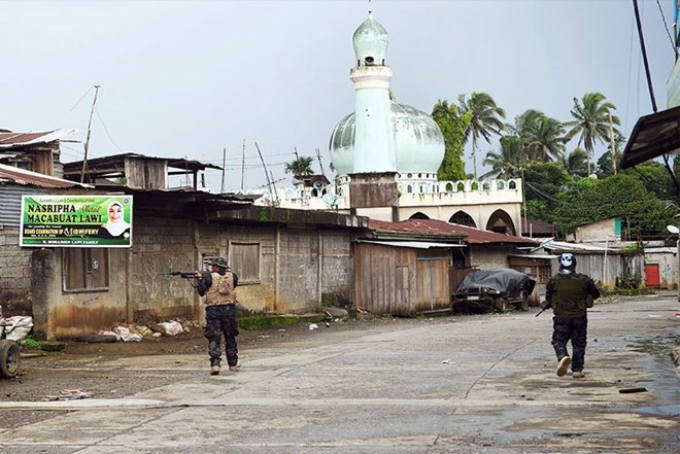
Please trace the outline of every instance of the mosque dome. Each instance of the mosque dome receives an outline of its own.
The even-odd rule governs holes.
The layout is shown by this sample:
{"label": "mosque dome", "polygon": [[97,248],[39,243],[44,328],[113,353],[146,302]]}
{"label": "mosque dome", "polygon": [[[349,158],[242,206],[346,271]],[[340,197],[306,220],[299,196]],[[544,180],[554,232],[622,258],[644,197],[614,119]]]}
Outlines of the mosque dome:
{"label": "mosque dome", "polygon": [[[393,137],[395,147],[397,172],[401,174],[433,173],[437,172],[444,158],[444,140],[440,128],[431,116],[410,106],[390,101],[391,120]],[[334,129],[329,144],[331,159],[336,172],[340,175],[344,175],[353,173],[355,134],[355,114],[351,113],[343,118]]]}
{"label": "mosque dome", "polygon": [[355,31],[353,37],[353,45],[358,65],[356,66],[386,66],[386,56],[388,44],[388,35],[385,29],[370,15]]}

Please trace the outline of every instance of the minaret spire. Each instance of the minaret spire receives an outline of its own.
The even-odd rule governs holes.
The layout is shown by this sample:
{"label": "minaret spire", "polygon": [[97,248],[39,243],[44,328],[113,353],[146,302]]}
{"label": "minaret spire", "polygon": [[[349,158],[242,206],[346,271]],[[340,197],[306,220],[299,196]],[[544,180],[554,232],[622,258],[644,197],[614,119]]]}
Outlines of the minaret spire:
{"label": "minaret spire", "polygon": [[368,17],[371,18],[372,18],[372,9],[371,0],[368,0]]}

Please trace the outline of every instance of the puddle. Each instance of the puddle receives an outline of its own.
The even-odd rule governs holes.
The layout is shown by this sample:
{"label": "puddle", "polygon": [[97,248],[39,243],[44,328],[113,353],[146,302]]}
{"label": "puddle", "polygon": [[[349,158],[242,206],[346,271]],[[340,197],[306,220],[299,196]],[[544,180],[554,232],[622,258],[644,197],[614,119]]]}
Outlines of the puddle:
{"label": "puddle", "polygon": [[680,398],[680,381],[669,354],[677,345],[674,336],[639,339],[627,346],[635,351],[648,353],[647,369],[656,380],[639,382],[656,394],[656,402],[662,404],[642,407],[633,409],[635,412],[659,416],[676,417],[680,416],[680,405],[662,405],[669,402],[678,402]]}

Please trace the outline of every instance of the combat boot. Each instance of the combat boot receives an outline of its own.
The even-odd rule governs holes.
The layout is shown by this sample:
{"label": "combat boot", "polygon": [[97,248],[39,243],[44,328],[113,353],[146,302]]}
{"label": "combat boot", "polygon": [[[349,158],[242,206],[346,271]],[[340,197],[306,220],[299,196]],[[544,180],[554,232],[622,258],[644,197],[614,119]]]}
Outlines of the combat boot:
{"label": "combat boot", "polygon": [[564,376],[567,372],[570,365],[572,361],[570,357],[568,356],[564,356],[559,362],[558,366],[556,370],[556,375],[560,377]]}

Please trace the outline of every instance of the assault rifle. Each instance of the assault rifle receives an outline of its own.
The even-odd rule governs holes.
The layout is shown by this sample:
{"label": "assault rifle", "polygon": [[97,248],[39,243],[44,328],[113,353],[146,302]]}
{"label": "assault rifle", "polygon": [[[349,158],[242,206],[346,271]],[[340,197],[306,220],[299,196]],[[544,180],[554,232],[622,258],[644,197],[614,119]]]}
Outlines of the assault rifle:
{"label": "assault rifle", "polygon": [[546,300],[545,304],[541,305],[541,311],[536,314],[536,317],[540,316],[542,313],[551,307],[551,306]]}
{"label": "assault rifle", "polygon": [[[173,271],[175,272],[163,273],[159,273],[159,275],[174,276],[179,276],[182,278],[190,280],[199,280],[196,276],[196,271]],[[191,287],[195,287],[198,285],[191,282],[188,282],[193,286]]]}

